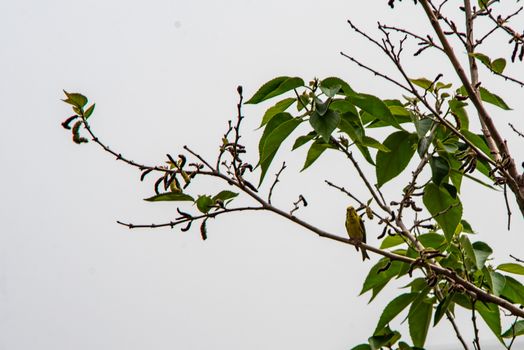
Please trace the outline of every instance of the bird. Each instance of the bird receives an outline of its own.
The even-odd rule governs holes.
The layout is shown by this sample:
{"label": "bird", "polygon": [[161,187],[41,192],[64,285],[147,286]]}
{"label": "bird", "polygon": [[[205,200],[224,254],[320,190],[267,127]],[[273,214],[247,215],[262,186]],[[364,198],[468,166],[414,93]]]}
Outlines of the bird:
{"label": "bird", "polygon": [[363,261],[370,259],[365,248],[359,245],[361,242],[366,243],[366,233],[364,223],[360,216],[358,214],[353,206],[348,206],[346,212],[346,218],[345,225],[348,235],[356,244],[355,247],[358,252],[360,246]]}

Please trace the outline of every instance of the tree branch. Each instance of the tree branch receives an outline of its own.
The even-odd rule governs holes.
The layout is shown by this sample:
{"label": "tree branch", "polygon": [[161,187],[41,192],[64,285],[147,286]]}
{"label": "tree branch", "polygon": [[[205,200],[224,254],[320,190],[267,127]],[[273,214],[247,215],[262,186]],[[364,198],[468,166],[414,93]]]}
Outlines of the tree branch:
{"label": "tree branch", "polygon": [[441,43],[451,63],[467,92],[470,99],[475,107],[482,122],[485,124],[486,128],[482,130],[496,161],[502,160],[504,154],[510,157],[507,180],[508,184],[514,193],[521,212],[524,216],[524,182],[519,175],[514,161],[511,157],[506,143],[499,133],[487,111],[486,111],[478,93],[468,79],[464,71],[444,33],[427,0],[420,0],[425,12]]}

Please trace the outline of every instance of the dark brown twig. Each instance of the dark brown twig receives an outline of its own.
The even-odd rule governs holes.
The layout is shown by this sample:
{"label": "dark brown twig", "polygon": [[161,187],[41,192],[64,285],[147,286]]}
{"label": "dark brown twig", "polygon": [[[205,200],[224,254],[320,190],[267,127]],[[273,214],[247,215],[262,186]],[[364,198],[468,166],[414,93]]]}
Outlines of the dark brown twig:
{"label": "dark brown twig", "polygon": [[369,71],[375,75],[380,77],[396,85],[409,92],[410,92],[409,88],[408,88],[399,82],[384,74],[370,67],[359,61],[351,56],[348,55],[343,52],[340,52],[341,55],[350,60],[356,64],[360,67],[365,69]]}
{"label": "dark brown twig", "polygon": [[283,161],[282,166],[279,171],[275,174],[275,179],[270,188],[267,201],[270,205],[271,203],[271,199],[273,192],[274,189],[277,183],[280,181],[279,178],[282,173],[286,167],[285,161],[284,163]]}
{"label": "dark brown twig", "polygon": [[524,260],[518,258],[513,255],[510,254],[510,257],[514,259],[516,261],[520,263],[524,263]]}
{"label": "dark brown twig", "polygon": [[176,226],[186,223],[208,218],[213,218],[220,215],[230,213],[242,211],[252,211],[263,210],[266,208],[260,207],[239,207],[235,208],[227,208],[220,210],[204,214],[197,216],[181,216],[173,221],[165,223],[157,224],[137,224],[127,223],[120,221],[115,221],[119,224],[127,227],[131,229],[142,228],[150,228],[152,229],[166,227],[174,228]]}
{"label": "dark brown twig", "polygon": [[513,125],[512,123],[508,123],[508,124],[515,133],[519,136],[524,138],[524,134],[516,129]]}

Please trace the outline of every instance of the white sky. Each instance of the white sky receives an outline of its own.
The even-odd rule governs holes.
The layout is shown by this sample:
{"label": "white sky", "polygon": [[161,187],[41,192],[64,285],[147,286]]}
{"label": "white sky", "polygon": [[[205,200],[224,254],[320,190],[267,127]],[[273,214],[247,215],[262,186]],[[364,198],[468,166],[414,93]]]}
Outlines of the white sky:
{"label": "white sky", "polygon": [[[362,263],[352,247],[324,240],[271,214],[236,214],[209,222],[209,240],[202,242],[197,227],[186,233],[171,229],[130,231],[114,223],[117,219],[137,223],[165,222],[176,217],[175,206],[166,203],[154,204],[141,201],[153,193],[151,182],[139,183],[139,173],[106,155],[93,143],[77,147],[60,124],[71,112],[61,101],[63,89],[82,92],[98,104],[91,125],[100,138],[117,150],[138,161],[150,164],[162,162],[167,152],[177,155],[185,144],[212,158],[229,119],[235,116],[237,84],[242,84],[247,98],[265,81],[280,75],[300,76],[306,79],[335,75],[346,79],[356,90],[369,92],[385,98],[398,98],[402,95],[395,87],[361,70],[339,55],[342,50],[390,73],[392,69],[376,50],[349,30],[347,17],[374,33],[377,20],[419,29],[427,22],[409,1],[404,1],[392,12],[383,0],[356,7],[347,1],[192,1],[48,0],[44,1],[4,1],[0,3],[0,114],[3,132],[0,141],[1,180],[0,243],[0,349],[335,349],[346,349],[370,337],[383,307],[398,290],[392,287],[368,305],[368,296],[356,297],[371,262]],[[299,175],[305,150],[286,156],[288,166],[274,200],[287,211],[300,193],[312,204],[297,213],[324,229],[343,234],[343,217],[347,199],[322,184],[327,178],[363,194],[352,169],[333,154]],[[511,232],[504,231],[506,217],[502,194],[465,184],[462,194],[466,218],[495,251],[495,264],[509,261],[508,254],[522,254],[524,226],[513,200],[513,224]],[[520,164],[523,158],[522,140],[509,133],[508,120],[522,128],[523,90],[488,76],[490,90],[500,94],[515,111],[505,112],[491,108]],[[256,163],[257,128],[264,107],[245,106],[244,141]],[[444,72],[447,79],[454,79],[443,58],[427,53],[409,69],[413,77]],[[455,343],[445,319],[429,334],[428,349],[452,349]],[[194,193],[215,192],[228,187],[197,182]],[[384,186],[389,200],[397,198],[401,182]],[[460,315],[465,337],[472,338],[468,314]],[[503,37],[496,48],[508,57],[511,51]],[[490,332],[482,327],[481,339],[494,345]],[[522,63],[508,69],[522,78]],[[380,232],[368,225],[370,243]],[[268,174],[269,180],[283,158],[279,157]],[[391,326],[405,330],[398,319]]]}

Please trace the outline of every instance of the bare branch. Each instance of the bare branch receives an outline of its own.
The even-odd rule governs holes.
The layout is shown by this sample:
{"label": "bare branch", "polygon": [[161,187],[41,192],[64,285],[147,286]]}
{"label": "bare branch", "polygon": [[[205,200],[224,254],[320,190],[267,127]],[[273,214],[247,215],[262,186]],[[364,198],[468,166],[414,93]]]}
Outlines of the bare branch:
{"label": "bare branch", "polygon": [[217,216],[224,214],[242,211],[250,211],[265,210],[265,208],[261,207],[248,207],[226,208],[213,212],[196,216],[187,216],[183,215],[172,221],[166,223],[156,224],[138,224],[126,223],[121,221],[117,221],[118,224],[128,227],[129,229],[146,228],[151,228],[151,229],[167,227],[173,228],[176,226],[186,223],[191,223],[200,220],[210,218],[214,218]]}
{"label": "bare branch", "polygon": [[508,123],[508,124],[517,135],[524,138],[524,134],[516,129],[513,125],[512,123]]}
{"label": "bare branch", "polygon": [[272,185],[271,185],[267,200],[268,203],[271,204],[271,199],[273,192],[274,189],[277,183],[280,181],[279,178],[281,174],[284,170],[286,167],[285,161],[284,163],[283,161],[281,169],[275,174],[275,179]]}

